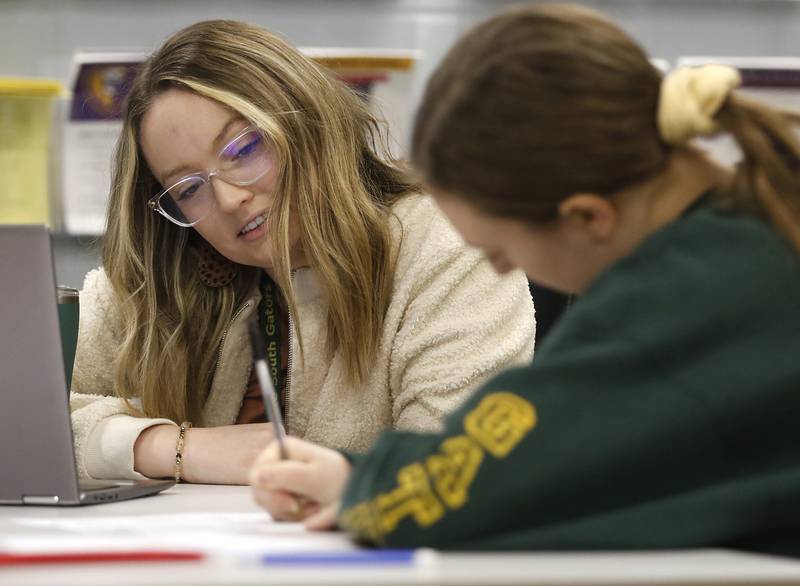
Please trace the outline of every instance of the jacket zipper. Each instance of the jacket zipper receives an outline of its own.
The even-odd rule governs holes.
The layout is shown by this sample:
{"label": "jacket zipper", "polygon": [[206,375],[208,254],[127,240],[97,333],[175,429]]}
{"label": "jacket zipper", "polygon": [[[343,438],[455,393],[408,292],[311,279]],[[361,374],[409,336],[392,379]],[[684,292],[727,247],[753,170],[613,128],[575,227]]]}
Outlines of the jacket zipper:
{"label": "jacket zipper", "polygon": [[[283,405],[283,424],[288,434],[288,423],[291,374],[293,359],[292,330],[292,319],[291,314],[287,309],[288,325],[288,343],[287,374]],[[225,343],[228,334],[235,320],[243,311],[249,307],[251,302],[249,300],[236,311],[229,322],[221,340],[214,372],[217,372],[220,366]],[[295,271],[291,270],[291,277],[293,277]]]}
{"label": "jacket zipper", "polygon": [[[287,373],[284,394],[283,418],[284,428],[288,435],[289,419],[289,407],[291,375],[292,371],[293,355],[292,335],[293,329],[292,324],[293,322],[291,314],[287,306],[288,340]],[[290,280],[293,280],[297,269],[291,269],[290,274]]]}
{"label": "jacket zipper", "polygon": [[214,373],[218,372],[220,366],[225,343],[229,332],[234,322],[239,315],[246,309],[250,306],[251,302],[248,301],[240,307],[233,315],[226,328],[221,339],[218,354],[217,360],[215,366]]}
{"label": "jacket zipper", "polygon": [[288,434],[290,386],[293,357],[292,334],[292,317],[287,308],[288,326],[288,346],[287,371],[284,395],[284,409],[283,418],[284,428]]}

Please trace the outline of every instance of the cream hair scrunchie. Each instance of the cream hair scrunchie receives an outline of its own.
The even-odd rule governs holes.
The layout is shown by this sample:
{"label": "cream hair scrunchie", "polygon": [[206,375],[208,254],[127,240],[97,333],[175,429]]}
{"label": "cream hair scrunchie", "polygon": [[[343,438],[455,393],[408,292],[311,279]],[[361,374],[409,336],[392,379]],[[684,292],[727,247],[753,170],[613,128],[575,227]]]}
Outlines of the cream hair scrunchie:
{"label": "cream hair scrunchie", "polygon": [[717,64],[711,64],[700,67],[681,67],[669,73],[662,81],[660,92],[657,119],[659,131],[663,140],[669,144],[680,146],[695,136],[712,134],[720,129],[713,118],[732,90],[741,84],[741,76],[737,70],[728,66]]}

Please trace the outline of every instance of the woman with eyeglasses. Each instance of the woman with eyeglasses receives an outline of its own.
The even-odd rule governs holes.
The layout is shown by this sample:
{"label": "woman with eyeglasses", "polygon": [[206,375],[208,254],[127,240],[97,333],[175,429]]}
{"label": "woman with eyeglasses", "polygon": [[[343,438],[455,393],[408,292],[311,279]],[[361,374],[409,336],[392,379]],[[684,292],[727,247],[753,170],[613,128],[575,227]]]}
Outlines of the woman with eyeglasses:
{"label": "woman with eyeglasses", "polygon": [[[483,386],[434,433],[385,433],[367,453],[345,455],[292,437],[286,444],[289,460],[281,461],[272,445],[257,461],[252,476],[256,498],[277,518],[286,518],[302,496],[304,518],[310,527],[342,526],[364,541],[388,547],[431,547],[451,549],[619,549],[731,547],[800,556],[800,226],[800,120],[747,99],[736,91],[740,72],[722,65],[676,69],[664,77],[636,42],[602,15],[581,7],[557,4],[519,8],[482,23],[457,42],[431,77],[416,118],[411,157],[441,208],[468,241],[523,268],[536,281],[580,297],[550,333],[530,366],[508,370]],[[728,132],[743,152],[737,168],[722,167],[692,142],[693,137]]]}
{"label": "woman with eyeglasses", "polygon": [[256,318],[266,339],[270,367],[289,433],[336,449],[365,450],[383,429],[433,430],[482,381],[503,367],[530,359],[533,343],[533,306],[521,271],[499,278],[491,269],[492,260],[467,247],[406,171],[383,154],[381,128],[359,96],[281,39],[259,28],[238,22],[216,21],[196,24],[175,34],[145,62],[130,91],[115,157],[102,269],[88,274],[82,294],[81,320],[71,399],[78,459],[83,476],[99,478],[173,477],[191,482],[243,484],[254,458],[273,437],[252,367],[246,326]]}

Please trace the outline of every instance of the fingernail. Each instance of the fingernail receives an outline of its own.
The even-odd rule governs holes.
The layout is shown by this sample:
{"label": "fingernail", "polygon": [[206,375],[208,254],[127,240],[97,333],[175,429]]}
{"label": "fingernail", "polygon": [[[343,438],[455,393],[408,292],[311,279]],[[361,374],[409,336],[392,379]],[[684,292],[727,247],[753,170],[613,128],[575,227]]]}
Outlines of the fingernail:
{"label": "fingernail", "polygon": [[295,515],[299,514],[301,510],[299,504],[296,499],[292,498],[291,503],[290,512]]}

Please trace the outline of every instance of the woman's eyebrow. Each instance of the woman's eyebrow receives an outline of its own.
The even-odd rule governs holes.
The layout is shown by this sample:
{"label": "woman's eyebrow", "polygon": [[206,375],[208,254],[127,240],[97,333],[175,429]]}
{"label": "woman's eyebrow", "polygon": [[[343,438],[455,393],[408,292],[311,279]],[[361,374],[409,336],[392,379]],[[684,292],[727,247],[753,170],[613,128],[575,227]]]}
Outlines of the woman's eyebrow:
{"label": "woman's eyebrow", "polygon": [[213,141],[212,146],[217,149],[220,149],[224,140],[226,137],[232,125],[241,120],[241,117],[237,115],[233,115],[225,124],[219,133]]}
{"label": "woman's eyebrow", "polygon": [[[241,117],[237,115],[232,115],[224,125],[212,142],[212,149],[217,150],[221,148],[221,144],[227,135],[232,125],[241,120]],[[180,165],[164,175],[164,182],[180,174],[182,175],[191,170],[188,165]]]}

